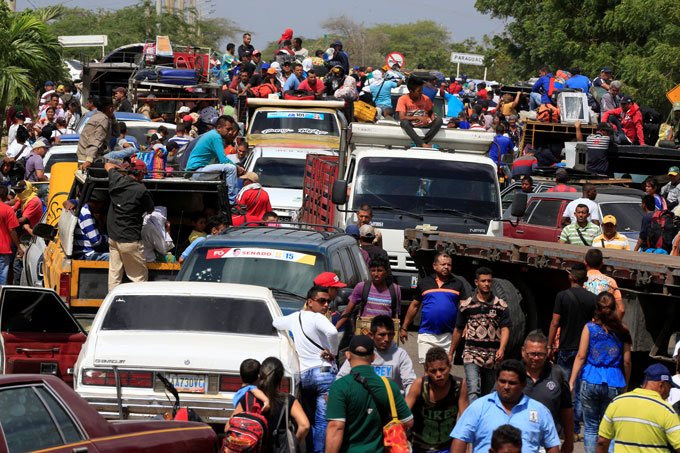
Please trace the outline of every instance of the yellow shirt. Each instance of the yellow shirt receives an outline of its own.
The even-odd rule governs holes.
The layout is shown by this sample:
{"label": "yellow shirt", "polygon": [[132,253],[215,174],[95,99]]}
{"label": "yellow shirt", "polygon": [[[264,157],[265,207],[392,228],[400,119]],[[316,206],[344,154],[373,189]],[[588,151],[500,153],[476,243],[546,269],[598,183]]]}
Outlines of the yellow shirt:
{"label": "yellow shirt", "polygon": [[671,406],[655,391],[638,388],[630,392],[625,393],[615,398],[608,406],[599,428],[599,436],[615,440],[614,453],[620,453],[668,451],[667,445],[671,445],[676,450],[680,449],[680,419]]}
{"label": "yellow shirt", "polygon": [[592,247],[601,248],[623,250],[630,250],[630,245],[628,239],[623,235],[617,232],[612,239],[607,239],[603,233],[593,239]]}
{"label": "yellow shirt", "polygon": [[207,233],[194,230],[192,230],[190,234],[188,239],[189,243],[191,243],[196,239],[199,237],[205,237]]}

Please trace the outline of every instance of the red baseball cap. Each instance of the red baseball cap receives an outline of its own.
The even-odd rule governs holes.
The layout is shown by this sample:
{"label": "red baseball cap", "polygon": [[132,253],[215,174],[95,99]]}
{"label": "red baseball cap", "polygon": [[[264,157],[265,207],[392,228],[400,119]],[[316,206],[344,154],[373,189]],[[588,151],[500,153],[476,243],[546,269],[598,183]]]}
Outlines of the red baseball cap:
{"label": "red baseball cap", "polygon": [[185,122],[193,122],[193,118],[192,116],[187,114],[182,117],[182,120]]}
{"label": "red baseball cap", "polygon": [[331,272],[323,272],[317,276],[314,280],[314,286],[331,287],[335,287],[342,288],[347,286],[347,284],[341,282],[339,278],[335,273]]}
{"label": "red baseball cap", "polygon": [[148,171],[147,164],[140,160],[135,160],[132,167],[133,170],[142,171],[146,173]]}

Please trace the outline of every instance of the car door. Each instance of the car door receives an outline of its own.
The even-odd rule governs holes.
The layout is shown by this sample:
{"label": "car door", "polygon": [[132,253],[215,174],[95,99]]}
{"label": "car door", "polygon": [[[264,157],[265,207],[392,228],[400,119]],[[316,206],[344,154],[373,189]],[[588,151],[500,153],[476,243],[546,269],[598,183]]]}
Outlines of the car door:
{"label": "car door", "polygon": [[88,452],[93,453],[98,451],[88,439],[81,427],[73,418],[70,411],[58,397],[44,384],[25,384],[0,389],[0,405],[3,409],[0,413],[0,426],[8,453],[47,449],[51,452],[83,453]]}
{"label": "car door", "polygon": [[[525,239],[549,242],[557,242],[561,231],[561,215],[565,204],[564,200],[556,199],[540,199],[528,220],[522,227],[523,237]],[[515,231],[519,233],[520,228]]]}
{"label": "car door", "polygon": [[69,384],[73,385],[73,368],[86,337],[84,330],[70,313],[59,296],[51,289],[10,286],[5,286],[0,289],[0,352],[2,360],[2,373],[7,374],[28,373],[51,374],[59,377]]}
{"label": "car door", "polygon": [[511,219],[513,222],[504,222],[504,236],[508,237],[524,239],[524,228],[535,208],[537,207],[539,200],[535,199],[529,199],[524,215],[520,219],[516,219],[510,216],[509,210],[508,209],[504,215],[504,219]]}

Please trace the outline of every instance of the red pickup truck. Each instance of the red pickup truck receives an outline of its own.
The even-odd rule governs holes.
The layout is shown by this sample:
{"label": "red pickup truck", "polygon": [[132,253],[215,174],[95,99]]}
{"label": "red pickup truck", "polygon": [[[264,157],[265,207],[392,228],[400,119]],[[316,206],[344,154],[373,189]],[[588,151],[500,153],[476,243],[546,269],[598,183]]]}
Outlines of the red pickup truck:
{"label": "red pickup truck", "polygon": [[22,452],[33,451],[61,453],[94,452],[115,452],[182,453],[190,452],[213,453],[218,450],[218,442],[216,434],[210,426],[202,423],[158,420],[154,421],[131,421],[109,422],[59,378],[48,375],[10,375],[0,377],[0,452]]}

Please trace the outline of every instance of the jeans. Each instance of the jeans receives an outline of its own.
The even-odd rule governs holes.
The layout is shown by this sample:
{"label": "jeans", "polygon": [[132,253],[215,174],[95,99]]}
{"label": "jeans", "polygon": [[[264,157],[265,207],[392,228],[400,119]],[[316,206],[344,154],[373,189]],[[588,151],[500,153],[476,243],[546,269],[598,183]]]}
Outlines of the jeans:
{"label": "jeans", "polygon": [[535,110],[542,105],[542,97],[541,93],[533,92],[531,93],[530,94],[530,110]]}
{"label": "jeans", "polygon": [[235,204],[238,193],[237,185],[238,181],[237,170],[235,165],[230,163],[231,164],[210,164],[196,170],[197,173],[192,174],[192,179],[197,180],[213,180],[217,179],[220,173],[224,173],[225,175],[228,192],[229,201],[232,206]]}
{"label": "jeans", "polygon": [[443,120],[437,116],[428,127],[423,129],[430,129],[424,134],[426,135],[422,138],[417,134],[411,122],[406,120],[400,120],[400,126],[404,131],[414,142],[416,146],[421,147],[425,144],[430,143],[430,142],[440,130],[443,124]]}
{"label": "jeans", "polygon": [[93,252],[93,253],[84,257],[83,259],[91,261],[109,261],[110,259],[110,253],[108,252]]}
{"label": "jeans", "polygon": [[12,285],[21,285],[21,276],[23,269],[24,265],[23,258],[19,258],[15,255],[12,265],[13,273],[13,280]]}
{"label": "jeans", "polygon": [[107,160],[122,160],[126,158],[131,156],[136,153],[140,151],[133,147],[132,148],[128,148],[124,150],[118,151],[111,151],[103,156]]}
{"label": "jeans", "polygon": [[10,264],[12,260],[12,254],[0,254],[0,286],[6,285],[10,267]]}
{"label": "jeans", "polygon": [[[583,415],[580,394],[580,387],[581,379],[576,378],[573,397],[574,419],[574,433],[578,435],[581,431],[581,423],[583,420]],[[557,354],[557,364],[562,370],[568,383],[573,367],[574,360],[577,354],[578,350],[567,350],[565,351],[559,350]]]}
{"label": "jeans", "polygon": [[319,367],[315,367],[307,370],[301,373],[301,404],[310,422],[311,426],[312,435],[307,437],[307,452],[323,453],[325,448],[325,437],[327,424],[326,415],[328,392],[336,377],[337,371],[335,369],[324,371]]}
{"label": "jeans", "polygon": [[466,363],[464,366],[465,377],[467,382],[469,402],[471,403],[480,397],[490,393],[493,391],[496,377],[494,368],[488,368],[482,367],[473,363]]}
{"label": "jeans", "polygon": [[592,384],[582,380],[581,385],[581,400],[584,422],[584,448],[586,453],[594,453],[596,449],[599,425],[610,402],[617,396],[623,392],[623,388],[609,387],[606,383],[600,384]]}

